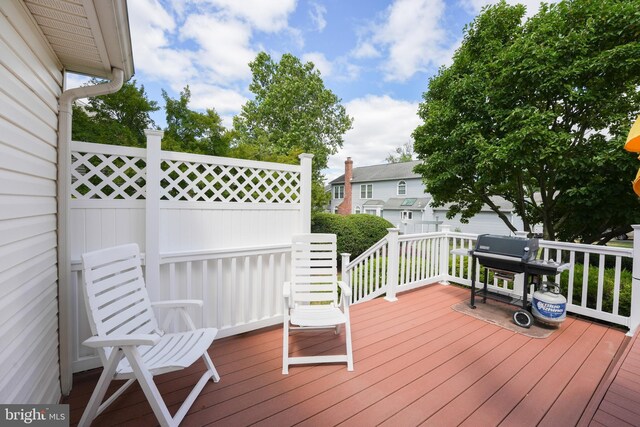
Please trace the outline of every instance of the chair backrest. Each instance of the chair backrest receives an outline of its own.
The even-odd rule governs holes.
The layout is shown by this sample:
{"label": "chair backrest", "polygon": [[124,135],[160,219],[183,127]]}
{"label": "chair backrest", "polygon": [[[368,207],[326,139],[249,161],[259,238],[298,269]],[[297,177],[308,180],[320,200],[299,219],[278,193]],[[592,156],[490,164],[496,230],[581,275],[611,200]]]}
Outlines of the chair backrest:
{"label": "chair backrest", "polygon": [[305,234],[292,236],[292,275],[291,282],[292,286],[291,293],[292,302],[297,305],[315,303],[337,305],[338,296],[337,287],[336,234]]}
{"label": "chair backrest", "polygon": [[[110,335],[147,334],[157,331],[158,325],[149,298],[142,273],[139,249],[137,244],[129,244],[82,254],[83,274],[85,284],[84,295],[85,304],[93,336],[106,337]],[[99,352],[104,364],[111,350]]]}

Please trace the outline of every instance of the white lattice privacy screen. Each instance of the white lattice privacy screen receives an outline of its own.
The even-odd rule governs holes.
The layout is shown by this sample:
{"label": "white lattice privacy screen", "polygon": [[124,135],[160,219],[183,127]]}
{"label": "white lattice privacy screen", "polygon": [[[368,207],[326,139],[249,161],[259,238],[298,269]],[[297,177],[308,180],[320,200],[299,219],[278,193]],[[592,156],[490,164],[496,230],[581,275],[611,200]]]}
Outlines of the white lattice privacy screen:
{"label": "white lattice privacy screen", "polygon": [[86,152],[72,152],[71,181],[71,198],[76,199],[107,199],[132,200],[145,198],[146,162],[144,158],[128,155],[106,154]]}
{"label": "white lattice privacy screen", "polygon": [[165,151],[161,150],[161,132],[147,132],[147,149],[72,141],[71,148],[69,219],[70,262],[76,274],[71,291],[73,304],[70,324],[74,325],[72,357],[75,371],[99,366],[99,359],[81,344],[90,334],[81,291],[81,253],[127,243],[137,243],[144,254],[147,283],[152,300],[183,298],[202,298],[205,302],[201,313],[192,313],[203,325],[219,328],[220,337],[282,322],[282,305],[277,297],[289,272],[291,235],[310,231],[311,181],[311,156],[302,154],[298,165],[272,163]]}
{"label": "white lattice privacy screen", "polygon": [[277,203],[295,203],[299,201],[300,193],[300,172],[281,170],[274,170],[232,165],[199,163],[180,161],[163,160],[161,166],[161,200],[220,202]]}
{"label": "white lattice privacy screen", "polygon": [[[298,166],[281,165],[277,169],[242,164],[251,162],[209,156],[209,162],[203,162],[171,159],[171,157],[191,157],[204,158],[208,156],[197,156],[178,153],[163,152],[160,167],[160,200],[183,201],[237,203],[298,203],[300,199],[300,171],[295,170]],[[145,150],[127,147],[107,146],[95,144],[77,143],[78,149],[71,154],[71,195],[72,199],[117,200],[143,200],[146,196],[146,159]],[[226,160],[226,164],[219,160]]]}

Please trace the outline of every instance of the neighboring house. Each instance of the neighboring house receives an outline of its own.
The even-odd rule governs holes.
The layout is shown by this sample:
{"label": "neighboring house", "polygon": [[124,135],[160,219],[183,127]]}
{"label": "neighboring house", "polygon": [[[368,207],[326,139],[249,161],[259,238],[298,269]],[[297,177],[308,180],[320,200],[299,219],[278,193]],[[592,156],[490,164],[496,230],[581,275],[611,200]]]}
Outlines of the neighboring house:
{"label": "neighboring house", "polygon": [[[461,223],[458,215],[450,220],[446,218],[447,206],[434,208],[430,205],[431,197],[425,190],[421,176],[412,170],[420,161],[376,165],[353,168],[353,161],[349,157],[345,162],[345,174],[330,182],[332,198],[329,211],[345,215],[356,213],[364,213],[383,217],[406,233],[434,231],[443,223],[451,225],[451,229],[465,232],[503,234],[510,234],[509,229],[499,217],[487,205],[466,224]],[[505,200],[496,198],[494,201],[518,229],[522,229],[522,222],[513,212],[513,206]]]}
{"label": "neighboring house", "polygon": [[[71,388],[69,320],[64,314],[69,304],[68,226],[67,205],[70,198],[57,176],[68,177],[71,104],[77,98],[115,91],[134,74],[126,0],[47,1],[37,0],[2,0],[0,4],[0,37],[3,41],[0,51],[0,71],[2,83],[0,89],[0,343],[0,403],[57,403],[62,393],[67,393]],[[64,86],[66,70],[110,80],[108,84],[68,91]]]}

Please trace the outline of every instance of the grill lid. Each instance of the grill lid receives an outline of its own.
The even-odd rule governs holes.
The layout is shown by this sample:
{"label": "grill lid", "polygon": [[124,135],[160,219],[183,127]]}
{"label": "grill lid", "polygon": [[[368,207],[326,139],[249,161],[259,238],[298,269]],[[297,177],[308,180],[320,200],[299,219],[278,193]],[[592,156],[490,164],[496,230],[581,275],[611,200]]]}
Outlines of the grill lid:
{"label": "grill lid", "polygon": [[523,262],[533,261],[536,257],[539,247],[537,238],[529,238],[494,235],[488,234],[478,235],[474,253],[478,257],[482,257],[482,254],[498,255],[502,257],[508,257]]}

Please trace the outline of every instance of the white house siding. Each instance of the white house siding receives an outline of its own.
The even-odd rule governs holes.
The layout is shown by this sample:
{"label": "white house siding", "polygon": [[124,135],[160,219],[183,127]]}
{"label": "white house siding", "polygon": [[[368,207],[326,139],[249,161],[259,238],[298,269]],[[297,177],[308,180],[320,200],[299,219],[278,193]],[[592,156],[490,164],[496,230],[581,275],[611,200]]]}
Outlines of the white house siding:
{"label": "white house siding", "polygon": [[[357,207],[363,209],[363,205],[370,199],[361,199],[360,184],[372,184],[372,199],[385,201],[390,198],[401,197],[426,197],[421,179],[414,179],[403,179],[384,181],[352,182],[352,213],[355,213]],[[406,181],[406,195],[397,195],[397,186],[400,180]],[[343,199],[333,199],[333,186],[332,188],[331,212],[333,212],[336,206],[342,203]]]}
{"label": "white house siding", "polygon": [[0,6],[0,123],[0,344],[0,403],[57,403],[60,397],[58,342],[58,316],[56,250],[56,158],[58,99],[61,93],[62,79],[61,67],[21,4],[16,1],[1,1]]}
{"label": "white house siding", "polygon": [[[451,219],[446,219],[446,210],[440,210],[436,209],[433,214],[437,216],[442,220],[444,225],[450,225],[452,231],[457,231],[469,233],[486,234],[511,235],[511,232],[504,222],[492,211],[482,211],[471,218],[467,224],[460,223],[460,216],[458,215]],[[523,230],[523,224],[521,218],[510,213],[505,213],[515,227],[519,230]]]}

